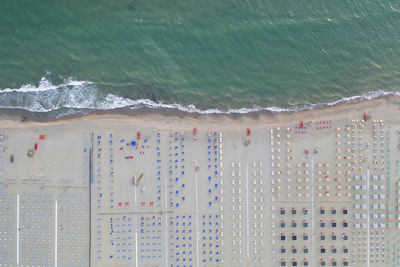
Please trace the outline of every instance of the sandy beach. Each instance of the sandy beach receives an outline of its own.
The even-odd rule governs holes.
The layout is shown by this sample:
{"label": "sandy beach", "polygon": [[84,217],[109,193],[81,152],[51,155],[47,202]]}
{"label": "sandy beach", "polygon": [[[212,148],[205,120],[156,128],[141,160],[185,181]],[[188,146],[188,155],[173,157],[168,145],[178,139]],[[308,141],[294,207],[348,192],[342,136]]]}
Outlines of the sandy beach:
{"label": "sandy beach", "polygon": [[208,115],[192,114],[171,110],[119,110],[48,119],[18,110],[0,110],[0,117],[0,245],[0,266],[126,266],[399,266],[400,226],[399,178],[400,98],[390,96],[372,100],[288,113],[212,114]]}

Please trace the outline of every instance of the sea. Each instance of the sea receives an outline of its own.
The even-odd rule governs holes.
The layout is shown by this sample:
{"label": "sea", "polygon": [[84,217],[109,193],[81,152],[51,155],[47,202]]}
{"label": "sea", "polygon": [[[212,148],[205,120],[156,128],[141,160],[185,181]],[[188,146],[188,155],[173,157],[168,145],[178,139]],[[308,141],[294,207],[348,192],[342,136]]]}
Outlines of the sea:
{"label": "sea", "polygon": [[384,95],[399,94],[400,82],[400,1],[386,0],[344,0],[338,1],[316,0],[95,0],[17,0],[2,0],[0,4],[0,108],[24,109],[35,113],[58,117],[70,114],[100,110],[153,108],[158,109],[175,109],[187,112],[208,113],[244,113],[265,110],[283,112],[374,98]]}

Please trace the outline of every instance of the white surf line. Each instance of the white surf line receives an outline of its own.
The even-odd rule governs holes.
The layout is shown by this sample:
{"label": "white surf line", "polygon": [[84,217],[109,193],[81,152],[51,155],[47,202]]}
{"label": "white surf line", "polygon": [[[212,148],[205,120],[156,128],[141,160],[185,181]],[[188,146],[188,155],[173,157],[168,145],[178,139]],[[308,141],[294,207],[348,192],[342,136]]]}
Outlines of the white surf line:
{"label": "white surf line", "polygon": [[[200,235],[199,231],[198,220],[199,209],[198,192],[198,173],[196,170],[195,177],[195,191],[196,189],[195,196],[196,214],[196,266],[199,266],[199,235]],[[197,165],[197,161],[195,161],[195,168]]]}
{"label": "white surf line", "polygon": [[137,185],[135,185],[134,196],[134,204],[135,202],[134,209],[134,213],[135,219],[134,217],[135,223],[135,263],[136,265],[134,266],[138,267],[138,238],[137,227],[138,229],[137,220]]}
{"label": "white surf line", "polygon": [[249,201],[248,180],[248,163],[246,163],[246,248],[247,256],[248,260],[250,258],[249,247]]}
{"label": "white surf line", "polygon": [[17,228],[16,226],[17,234],[17,251],[16,255],[17,259],[17,266],[19,266],[20,258],[20,250],[19,252],[20,244],[20,216],[19,212],[20,208],[20,197],[18,193],[17,195]]}
{"label": "white surf line", "polygon": [[371,266],[370,265],[370,193],[369,174],[369,167],[367,167],[367,267]]}
{"label": "white surf line", "polygon": [[167,196],[168,198],[167,187],[167,175],[165,178],[165,209],[164,213],[165,219],[165,266],[168,267],[168,218],[167,220],[168,201]]}
{"label": "white surf line", "polygon": [[311,233],[312,239],[312,262],[313,262],[312,266],[315,266],[315,236],[314,213],[315,208],[314,195],[314,159],[312,154],[311,159],[311,227],[312,235]]}
{"label": "white surf line", "polygon": [[58,266],[58,252],[57,254],[58,246],[58,237],[57,239],[58,233],[58,202],[59,201],[55,200],[55,236],[54,240],[55,246],[55,266]]}

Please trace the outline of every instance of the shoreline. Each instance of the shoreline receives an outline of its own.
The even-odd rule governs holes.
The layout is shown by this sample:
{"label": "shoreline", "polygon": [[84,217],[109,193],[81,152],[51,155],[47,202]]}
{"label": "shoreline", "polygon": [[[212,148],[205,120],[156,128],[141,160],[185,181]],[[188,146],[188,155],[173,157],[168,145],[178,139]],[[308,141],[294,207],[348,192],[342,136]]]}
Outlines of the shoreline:
{"label": "shoreline", "polygon": [[341,113],[363,109],[369,112],[375,109],[376,104],[391,105],[400,105],[400,96],[390,95],[384,95],[373,99],[359,99],[352,102],[338,102],[334,104],[323,104],[307,109],[303,109],[296,111],[287,111],[275,112],[268,110],[255,111],[246,113],[215,113],[205,114],[193,112],[188,112],[176,109],[156,109],[147,107],[136,109],[124,108],[120,108],[109,110],[87,110],[87,113],[77,113],[65,115],[58,117],[51,117],[23,109],[4,108],[0,108],[0,120],[17,123],[22,122],[22,117],[26,117],[27,120],[23,123],[33,122],[38,123],[46,123],[65,122],[77,120],[83,120],[95,118],[122,118],[120,119],[133,118],[138,119],[146,117],[147,118],[187,119],[194,120],[209,120],[209,122],[217,122],[224,118],[228,118],[231,121],[236,121],[247,120],[251,125],[259,119],[272,124],[279,122],[280,123],[293,120],[302,120],[303,117],[311,118],[316,115],[323,116]]}

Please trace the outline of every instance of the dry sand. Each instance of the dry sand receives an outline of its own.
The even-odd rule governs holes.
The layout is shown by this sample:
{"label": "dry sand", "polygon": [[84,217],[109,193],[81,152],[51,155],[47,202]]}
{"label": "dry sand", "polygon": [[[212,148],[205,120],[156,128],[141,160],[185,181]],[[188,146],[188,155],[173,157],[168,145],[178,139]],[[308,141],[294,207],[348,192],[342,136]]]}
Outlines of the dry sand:
{"label": "dry sand", "polygon": [[[30,115],[22,111],[4,110],[0,115],[0,149],[0,188],[1,198],[0,207],[1,229],[0,266],[89,266],[128,266],[308,266],[387,266],[400,266],[399,262],[398,177],[399,160],[400,98],[386,97],[374,100],[290,113],[275,113],[263,112],[244,115],[201,115],[178,112],[132,111],[99,112],[88,115],[49,120]],[[21,122],[21,116],[28,116],[28,121]],[[370,118],[363,122],[364,111]]]}

